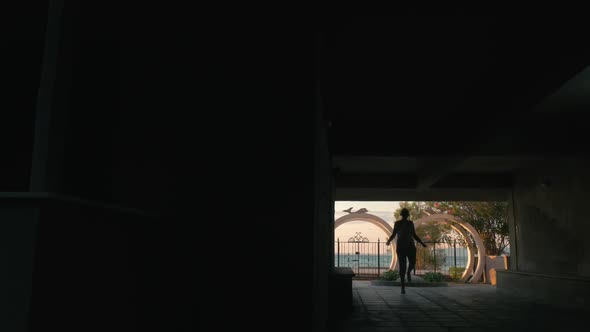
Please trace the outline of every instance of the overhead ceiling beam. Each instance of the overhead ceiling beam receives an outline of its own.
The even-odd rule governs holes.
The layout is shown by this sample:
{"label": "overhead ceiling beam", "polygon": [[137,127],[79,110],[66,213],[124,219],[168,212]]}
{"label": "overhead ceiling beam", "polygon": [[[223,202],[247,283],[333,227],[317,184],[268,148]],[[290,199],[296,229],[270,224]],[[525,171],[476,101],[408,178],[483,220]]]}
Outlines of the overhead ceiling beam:
{"label": "overhead ceiling beam", "polygon": [[449,174],[439,181],[431,188],[442,189],[496,189],[501,188],[508,189],[512,188],[514,181],[514,175],[510,173],[498,173],[494,174]]}
{"label": "overhead ceiling beam", "polygon": [[464,156],[456,156],[448,158],[426,161],[426,165],[423,169],[419,171],[418,175],[417,184],[416,188],[420,190],[426,189],[432,186],[468,158]]}
{"label": "overhead ceiling beam", "polygon": [[513,185],[512,174],[449,174],[435,185],[427,188],[417,188],[416,183],[418,177],[414,174],[364,175],[337,174],[335,177],[335,188],[373,188],[382,189],[380,188],[423,190],[432,190],[428,188],[445,189],[484,189],[509,188]]}
{"label": "overhead ceiling beam", "polygon": [[509,199],[510,190],[505,188],[493,189],[434,189],[424,190],[410,189],[388,188],[336,188],[334,192],[334,199],[337,201],[440,201],[444,200],[467,201],[505,201]]}
{"label": "overhead ceiling beam", "polygon": [[416,184],[416,174],[402,174],[380,175],[366,175],[338,174],[335,178],[335,186],[342,188],[409,188],[407,189],[415,188]]}

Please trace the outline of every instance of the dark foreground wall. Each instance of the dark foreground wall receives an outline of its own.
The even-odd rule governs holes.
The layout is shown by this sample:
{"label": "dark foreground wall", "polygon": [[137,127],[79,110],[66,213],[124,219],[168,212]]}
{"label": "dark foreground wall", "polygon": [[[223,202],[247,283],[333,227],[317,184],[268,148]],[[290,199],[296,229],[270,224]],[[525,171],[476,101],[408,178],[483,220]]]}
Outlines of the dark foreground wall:
{"label": "dark foreground wall", "polygon": [[[236,325],[249,329],[274,329],[277,320],[298,331],[312,330],[312,316],[320,326],[327,320],[327,279],[330,266],[329,217],[331,213],[328,153],[325,140],[316,151],[316,119],[315,34],[296,22],[251,16],[196,19],[193,10],[177,8],[115,8],[103,3],[83,3],[65,0],[62,13],[51,5],[50,18],[61,27],[45,35],[43,21],[37,33],[51,43],[54,59],[31,65],[53,73],[47,81],[31,68],[26,92],[35,95],[37,85],[46,97],[29,99],[31,113],[21,119],[21,136],[10,136],[23,156],[2,179],[16,179],[17,184],[4,186],[2,190],[29,193],[32,198],[23,202],[5,201],[3,256],[11,272],[5,274],[7,320],[0,330],[121,331],[174,331],[225,330]],[[35,40],[32,44],[40,58],[43,49]],[[125,212],[127,207],[140,210],[136,214]],[[318,157],[323,168],[316,173]],[[111,211],[110,203],[122,208]],[[327,223],[318,226],[318,218]]]}
{"label": "dark foreground wall", "polygon": [[165,300],[162,273],[166,268],[163,258],[165,251],[162,246],[167,236],[156,218],[132,210],[118,209],[71,198],[32,194],[4,195],[0,202],[0,210],[2,214],[2,253],[3,269],[1,286],[5,295],[2,302],[4,315],[0,321],[1,329],[9,331],[40,331],[51,329],[66,331],[105,331],[131,331],[141,329],[156,331],[154,324],[164,318]]}

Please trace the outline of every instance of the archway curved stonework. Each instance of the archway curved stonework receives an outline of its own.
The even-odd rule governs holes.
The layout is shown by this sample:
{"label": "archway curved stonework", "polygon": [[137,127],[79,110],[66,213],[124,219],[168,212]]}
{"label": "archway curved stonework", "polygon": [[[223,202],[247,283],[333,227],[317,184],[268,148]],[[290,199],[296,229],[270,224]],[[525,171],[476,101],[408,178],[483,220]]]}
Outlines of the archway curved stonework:
{"label": "archway curved stonework", "polygon": [[[422,223],[433,221],[445,222],[460,234],[467,241],[468,258],[467,265],[460,280],[464,282],[472,282],[480,279],[483,273],[485,256],[484,245],[477,231],[470,224],[455,216],[446,214],[434,214],[414,221],[416,228],[420,227]],[[345,223],[353,221],[363,221],[368,222],[376,226],[384,232],[387,238],[392,235],[393,229],[386,221],[379,217],[368,213],[351,213],[335,220],[334,230]],[[392,255],[392,259],[389,270],[397,269],[398,262],[395,253],[395,240],[390,244]],[[474,249],[476,250],[479,258],[475,271],[471,274],[475,260]],[[470,236],[475,243],[475,249],[471,244]]]}
{"label": "archway curved stonework", "polygon": [[[464,282],[471,282],[479,280],[482,276],[484,266],[485,256],[484,245],[482,240],[477,231],[470,224],[455,216],[446,214],[434,214],[414,221],[416,228],[418,228],[423,223],[431,221],[437,221],[444,222],[448,224],[462,235],[468,244],[467,248],[468,250],[468,260],[467,265],[461,279]],[[474,253],[469,236],[471,236],[475,244],[478,256],[478,260],[476,268],[472,275],[469,272],[473,270],[474,260]]]}
{"label": "archway curved stonework", "polygon": [[[368,222],[376,226],[380,229],[386,234],[386,238],[390,237],[393,231],[393,229],[386,221],[379,217],[372,214],[366,213],[351,213],[335,220],[334,225],[334,230],[340,226],[345,223],[353,221],[363,221]],[[390,245],[392,254],[392,260],[389,268],[390,270],[397,269],[397,258],[395,254],[395,241],[392,241]]]}

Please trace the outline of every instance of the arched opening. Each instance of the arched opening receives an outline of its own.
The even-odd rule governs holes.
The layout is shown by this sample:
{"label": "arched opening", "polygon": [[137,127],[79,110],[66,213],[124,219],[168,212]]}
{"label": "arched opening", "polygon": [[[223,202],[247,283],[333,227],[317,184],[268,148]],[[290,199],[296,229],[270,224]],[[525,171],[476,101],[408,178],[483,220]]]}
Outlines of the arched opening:
{"label": "arched opening", "polygon": [[[351,213],[335,220],[334,225],[334,229],[336,229],[340,226],[346,223],[354,221],[364,221],[376,226],[385,233],[387,239],[391,235],[393,230],[392,226],[388,224],[385,220],[375,215],[368,213]],[[392,241],[389,247],[390,247],[392,255],[391,256],[391,261],[389,265],[389,270],[397,269],[397,258],[395,254],[395,241]]]}
{"label": "arched opening", "polygon": [[[482,240],[478,233],[472,225],[455,216],[447,214],[434,214],[414,221],[416,229],[426,222],[437,221],[447,223],[465,239],[468,244],[474,243],[467,246],[468,254],[468,258],[467,265],[460,280],[464,282],[471,282],[480,280],[483,274],[485,259],[485,248]],[[474,272],[472,274],[475,259],[475,255],[474,251],[477,251],[478,258],[476,267]]]}

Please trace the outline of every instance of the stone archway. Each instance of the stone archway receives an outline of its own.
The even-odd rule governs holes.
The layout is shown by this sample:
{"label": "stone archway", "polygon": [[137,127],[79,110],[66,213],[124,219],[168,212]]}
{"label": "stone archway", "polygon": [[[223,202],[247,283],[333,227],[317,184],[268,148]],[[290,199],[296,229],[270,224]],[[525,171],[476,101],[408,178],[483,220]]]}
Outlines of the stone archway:
{"label": "stone archway", "polygon": [[467,243],[470,244],[469,234],[473,238],[478,255],[478,260],[475,272],[471,275],[470,271],[473,271],[474,259],[474,253],[471,245],[467,245],[468,255],[468,260],[467,265],[461,279],[464,282],[472,282],[481,278],[483,273],[485,258],[485,248],[482,240],[477,231],[470,224],[455,216],[447,214],[434,214],[414,221],[416,229],[423,223],[431,221],[440,221],[448,224],[460,234],[464,237]]}
{"label": "stone archway", "polygon": [[[368,222],[376,226],[380,229],[386,234],[386,238],[390,237],[393,231],[393,228],[386,221],[379,217],[372,214],[366,213],[354,213],[354,212],[347,215],[341,217],[335,220],[334,225],[334,230],[340,226],[345,223],[353,221],[363,221]],[[395,252],[395,241],[392,241],[390,245],[392,254],[392,260],[389,268],[390,270],[397,269],[397,258]]]}

